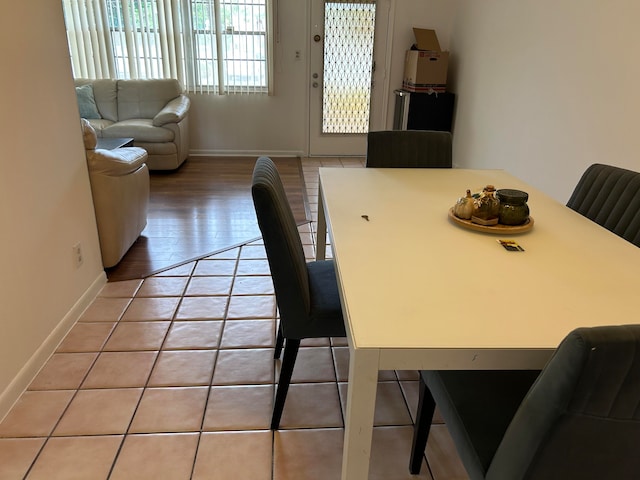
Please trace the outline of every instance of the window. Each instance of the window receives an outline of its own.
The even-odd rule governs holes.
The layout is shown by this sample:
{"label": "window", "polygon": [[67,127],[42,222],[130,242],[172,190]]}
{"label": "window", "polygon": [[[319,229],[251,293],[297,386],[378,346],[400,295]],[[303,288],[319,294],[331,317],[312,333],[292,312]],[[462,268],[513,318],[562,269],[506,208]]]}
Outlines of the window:
{"label": "window", "polygon": [[267,93],[272,89],[271,70],[271,55],[270,0],[63,0],[66,26],[74,76],[90,78],[178,78],[190,91],[226,93]]}

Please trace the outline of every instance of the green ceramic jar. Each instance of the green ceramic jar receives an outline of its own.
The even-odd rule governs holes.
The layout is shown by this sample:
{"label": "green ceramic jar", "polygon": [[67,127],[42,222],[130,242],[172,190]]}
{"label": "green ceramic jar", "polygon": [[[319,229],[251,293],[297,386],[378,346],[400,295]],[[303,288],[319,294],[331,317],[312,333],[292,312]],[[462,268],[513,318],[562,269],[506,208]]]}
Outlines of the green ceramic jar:
{"label": "green ceramic jar", "polygon": [[526,222],[529,216],[529,208],[527,204],[528,197],[528,193],[519,190],[511,189],[498,189],[496,195],[500,202],[499,213],[499,223],[506,225],[520,225]]}

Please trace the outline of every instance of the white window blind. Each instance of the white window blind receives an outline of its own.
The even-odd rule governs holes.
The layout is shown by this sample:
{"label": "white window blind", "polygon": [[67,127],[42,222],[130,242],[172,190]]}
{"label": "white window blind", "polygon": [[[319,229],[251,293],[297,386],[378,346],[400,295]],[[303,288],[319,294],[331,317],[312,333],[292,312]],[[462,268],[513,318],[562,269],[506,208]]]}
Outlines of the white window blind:
{"label": "white window blind", "polygon": [[191,92],[224,94],[237,93],[272,93],[272,54],[273,50],[271,9],[271,0],[63,0],[63,5],[73,71],[75,78],[176,78]]}

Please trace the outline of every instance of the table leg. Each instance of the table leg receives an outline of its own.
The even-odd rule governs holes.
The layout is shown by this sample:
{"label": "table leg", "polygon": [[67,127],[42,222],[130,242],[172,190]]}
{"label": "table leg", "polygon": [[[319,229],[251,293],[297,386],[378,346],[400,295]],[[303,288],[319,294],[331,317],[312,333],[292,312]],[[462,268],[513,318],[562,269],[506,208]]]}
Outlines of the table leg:
{"label": "table leg", "polygon": [[325,260],[326,256],[326,239],[327,231],[326,220],[324,208],[324,203],[321,184],[320,182],[318,194],[318,216],[317,221],[316,244],[316,260]]}
{"label": "table leg", "polygon": [[365,350],[350,348],[350,358],[347,407],[345,422],[345,431],[342,468],[342,480],[366,480],[368,476],[372,436],[378,377],[379,350]]}

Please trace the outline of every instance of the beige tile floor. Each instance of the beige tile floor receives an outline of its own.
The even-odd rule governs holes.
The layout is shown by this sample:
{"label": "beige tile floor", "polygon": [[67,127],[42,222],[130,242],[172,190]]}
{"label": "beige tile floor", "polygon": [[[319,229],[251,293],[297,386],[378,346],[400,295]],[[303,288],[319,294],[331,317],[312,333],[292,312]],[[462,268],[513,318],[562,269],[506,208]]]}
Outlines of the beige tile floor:
{"label": "beige tile floor", "polygon": [[[328,480],[340,478],[349,353],[344,339],[304,341],[300,350],[279,431],[268,430],[279,362],[272,360],[277,318],[276,305],[264,249],[259,239],[141,280],[107,283],[0,425],[0,479],[113,479],[175,479]],[[436,415],[421,475],[410,476],[407,468],[417,397],[417,372],[387,371],[380,374],[373,441],[370,478],[385,480],[415,479],[446,480],[467,478],[445,427]],[[313,221],[299,228],[307,256],[313,258],[319,166],[362,167],[360,159],[304,160],[303,166]]]}

